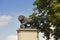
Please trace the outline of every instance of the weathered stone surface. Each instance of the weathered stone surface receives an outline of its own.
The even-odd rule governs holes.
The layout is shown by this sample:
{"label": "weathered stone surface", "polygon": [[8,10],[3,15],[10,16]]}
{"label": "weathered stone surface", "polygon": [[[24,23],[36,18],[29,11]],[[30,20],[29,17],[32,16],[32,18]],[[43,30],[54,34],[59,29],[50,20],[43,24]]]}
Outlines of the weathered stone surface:
{"label": "weathered stone surface", "polygon": [[37,29],[32,29],[26,28],[28,29],[18,29],[17,32],[18,36],[18,40],[38,40],[39,39],[38,34],[39,36],[38,31]]}

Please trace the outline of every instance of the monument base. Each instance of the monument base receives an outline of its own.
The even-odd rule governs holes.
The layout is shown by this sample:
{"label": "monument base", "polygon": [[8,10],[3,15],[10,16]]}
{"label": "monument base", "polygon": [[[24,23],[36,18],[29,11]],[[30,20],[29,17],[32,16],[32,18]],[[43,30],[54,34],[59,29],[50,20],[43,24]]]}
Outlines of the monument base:
{"label": "monument base", "polygon": [[38,30],[36,29],[31,29],[28,28],[24,29],[18,29],[17,32],[18,36],[18,40],[39,40],[39,39],[38,35],[39,37]]}

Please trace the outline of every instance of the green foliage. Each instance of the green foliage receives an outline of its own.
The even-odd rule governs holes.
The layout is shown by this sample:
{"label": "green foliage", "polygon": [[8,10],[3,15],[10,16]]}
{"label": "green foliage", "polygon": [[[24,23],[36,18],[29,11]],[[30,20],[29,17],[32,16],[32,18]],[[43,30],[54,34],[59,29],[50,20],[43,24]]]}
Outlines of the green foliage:
{"label": "green foliage", "polygon": [[36,19],[37,21],[38,17],[37,18],[36,13],[33,13],[33,14],[29,16],[29,18]]}
{"label": "green foliage", "polygon": [[52,9],[53,7],[54,13],[53,14],[49,13],[51,14],[47,14],[51,16],[48,16],[49,20],[50,22],[51,20],[51,22],[55,27],[54,31],[53,32],[55,33],[53,33],[55,40],[58,40],[60,37],[60,31],[59,33],[60,29],[60,0],[53,0],[51,4]]}
{"label": "green foliage", "polygon": [[[34,10],[37,10],[37,12],[35,11],[37,14],[34,13],[32,15],[30,15],[30,18],[32,18],[36,20],[35,25],[33,25],[37,27],[37,29],[39,29],[40,30],[40,32],[43,32],[44,33],[44,35],[47,39],[46,40],[49,40],[50,39],[50,34],[52,34],[52,36],[54,36],[55,40],[58,40],[60,38],[60,32],[59,32],[60,31],[60,0],[35,0],[33,5],[37,7]],[[55,28],[53,32],[52,29],[49,28],[52,26],[50,25],[51,22],[52,24]],[[37,16],[36,15],[37,15]],[[37,25],[37,26],[36,26]]]}
{"label": "green foliage", "polygon": [[35,22],[33,26],[33,28],[38,28],[38,24],[39,26],[38,21],[39,18],[36,13],[33,13],[33,14],[28,17],[31,18],[35,21]]}

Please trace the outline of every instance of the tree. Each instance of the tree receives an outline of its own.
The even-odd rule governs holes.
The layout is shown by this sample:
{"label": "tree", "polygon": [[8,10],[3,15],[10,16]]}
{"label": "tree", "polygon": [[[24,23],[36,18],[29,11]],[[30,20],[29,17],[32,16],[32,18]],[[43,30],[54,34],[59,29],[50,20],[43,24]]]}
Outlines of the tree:
{"label": "tree", "polygon": [[[43,32],[44,33],[44,35],[47,38],[46,40],[49,40],[50,39],[50,34],[52,34],[52,36],[54,36],[55,40],[58,40],[60,38],[60,32],[59,31],[60,31],[60,0],[35,0],[33,5],[35,5],[36,8],[34,8],[34,13],[36,13],[36,15],[34,15],[38,17],[37,22],[38,23],[37,29],[39,29],[40,30],[40,32]],[[55,28],[53,32],[52,29],[49,28],[51,27],[50,22]],[[35,18],[33,15],[30,15],[31,18],[33,18],[34,17]],[[31,16],[33,16],[33,17],[31,17]]]}

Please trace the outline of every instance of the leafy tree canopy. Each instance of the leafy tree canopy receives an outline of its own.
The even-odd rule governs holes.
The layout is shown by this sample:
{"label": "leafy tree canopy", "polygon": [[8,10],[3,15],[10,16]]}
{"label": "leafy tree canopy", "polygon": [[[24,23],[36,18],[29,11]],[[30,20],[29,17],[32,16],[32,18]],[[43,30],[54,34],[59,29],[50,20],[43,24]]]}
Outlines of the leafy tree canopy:
{"label": "leafy tree canopy", "polygon": [[[49,40],[50,39],[50,34],[52,34],[54,36],[55,40],[58,40],[60,38],[60,0],[35,0],[33,4],[36,8],[34,8],[34,13],[32,15],[30,15],[30,18],[37,19],[37,20],[34,26],[36,26],[38,30],[39,28],[40,32],[43,32],[45,37],[48,38],[46,40]],[[52,24],[55,28],[54,30],[50,29],[51,25]],[[50,24],[50,23],[52,23]],[[35,13],[36,13],[36,14]],[[37,25],[37,26],[36,25]]]}

